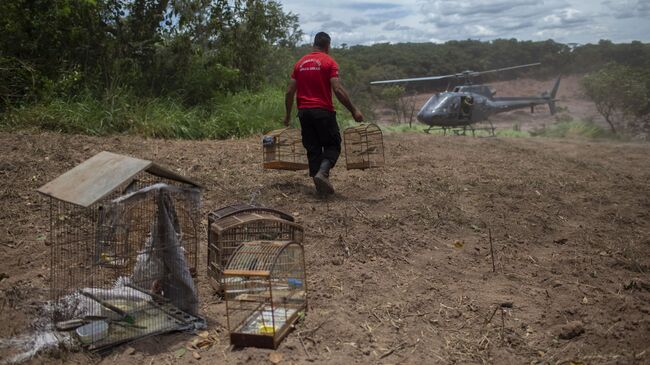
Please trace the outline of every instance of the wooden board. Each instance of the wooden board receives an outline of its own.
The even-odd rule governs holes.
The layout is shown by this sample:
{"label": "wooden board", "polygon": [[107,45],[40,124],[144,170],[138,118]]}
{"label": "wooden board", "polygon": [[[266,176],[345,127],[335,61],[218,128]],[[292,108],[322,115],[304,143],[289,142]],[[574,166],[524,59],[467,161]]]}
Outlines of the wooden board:
{"label": "wooden board", "polygon": [[380,167],[384,164],[376,161],[363,161],[365,162],[351,163],[347,163],[346,167],[348,170],[351,169],[363,169]]}
{"label": "wooden board", "polygon": [[304,170],[308,169],[308,164],[304,163],[300,163],[283,161],[279,161],[275,160],[277,161],[273,161],[263,162],[263,168],[268,169],[287,170],[291,171]]}

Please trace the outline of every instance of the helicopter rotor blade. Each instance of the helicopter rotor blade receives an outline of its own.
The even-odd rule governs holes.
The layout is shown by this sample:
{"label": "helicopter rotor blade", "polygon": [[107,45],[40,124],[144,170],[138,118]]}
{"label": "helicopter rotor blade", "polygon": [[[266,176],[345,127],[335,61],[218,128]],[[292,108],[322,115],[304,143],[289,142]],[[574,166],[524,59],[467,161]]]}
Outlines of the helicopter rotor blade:
{"label": "helicopter rotor blade", "polygon": [[541,63],[530,63],[532,64],[521,65],[490,70],[477,72],[478,71],[465,71],[460,73],[448,75],[425,77],[414,78],[398,79],[390,80],[374,81],[370,82],[371,85],[393,83],[398,83],[413,82],[422,81],[437,80],[449,78],[460,78],[475,77],[483,74],[499,72],[516,69],[535,66],[541,65]]}
{"label": "helicopter rotor blade", "polygon": [[378,84],[393,83],[410,82],[421,81],[436,80],[454,77],[457,75],[444,75],[442,76],[435,76],[427,77],[413,78],[401,79],[389,80],[375,81],[369,83],[373,85]]}
{"label": "helicopter rotor blade", "polygon": [[[482,74],[492,73],[499,72],[516,69],[529,67],[538,66],[542,64],[540,63],[530,63],[532,64],[521,65],[502,68],[484,71],[478,71],[480,72],[472,71],[469,72],[469,76],[473,77],[478,76]],[[461,72],[458,76],[464,76]]]}

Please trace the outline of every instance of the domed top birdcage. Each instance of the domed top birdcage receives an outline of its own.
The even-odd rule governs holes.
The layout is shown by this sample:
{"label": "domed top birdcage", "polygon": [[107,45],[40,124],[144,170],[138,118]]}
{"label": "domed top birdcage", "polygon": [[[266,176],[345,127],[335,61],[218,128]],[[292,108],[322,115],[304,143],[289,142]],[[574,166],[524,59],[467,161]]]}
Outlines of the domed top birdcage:
{"label": "domed top birdcage", "polygon": [[223,288],[221,282],[223,269],[232,255],[242,243],[259,240],[293,241],[302,242],[304,233],[301,225],[294,222],[294,218],[290,215],[275,209],[242,204],[238,204],[219,209],[209,214],[208,243],[208,263],[207,263],[209,282],[214,289],[221,292]]}
{"label": "domed top birdcage", "polygon": [[231,343],[238,347],[249,346],[269,348],[277,348],[281,340],[288,334],[295,322],[301,318],[307,309],[307,288],[305,268],[304,250],[302,245],[296,242],[276,241],[254,241],[241,244],[232,255],[223,273],[223,280],[227,313],[227,322],[230,334]]}
{"label": "domed top birdcage", "polygon": [[383,166],[385,162],[383,138],[382,131],[377,125],[370,123],[348,128],[344,132],[345,157],[347,169],[363,169],[379,167]]}

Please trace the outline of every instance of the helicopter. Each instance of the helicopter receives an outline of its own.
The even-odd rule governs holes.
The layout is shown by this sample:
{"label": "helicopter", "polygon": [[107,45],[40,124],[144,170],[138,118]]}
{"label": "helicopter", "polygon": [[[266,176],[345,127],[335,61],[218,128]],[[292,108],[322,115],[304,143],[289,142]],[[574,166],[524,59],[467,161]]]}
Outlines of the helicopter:
{"label": "helicopter", "polygon": [[[520,97],[495,97],[496,93],[487,85],[473,84],[472,79],[480,75],[540,65],[540,63],[521,65],[478,72],[469,70],[449,75],[377,81],[370,82],[371,85],[397,83],[403,83],[447,79],[463,79],[463,84],[455,87],[452,91],[439,92],[430,97],[426,103],[420,109],[416,117],[418,121],[429,126],[427,133],[433,129],[443,130],[446,135],[447,130],[452,130],[457,134],[465,134],[468,128],[473,132],[479,130],[488,130],[493,136],[495,128],[489,119],[491,115],[512,110],[530,107],[532,114],[534,110],[534,106],[548,104],[552,116],[556,113],[555,99],[560,83],[560,76],[556,81],[553,88],[550,92],[544,92],[540,96]],[[490,126],[485,128],[476,128],[475,124],[486,120]]]}

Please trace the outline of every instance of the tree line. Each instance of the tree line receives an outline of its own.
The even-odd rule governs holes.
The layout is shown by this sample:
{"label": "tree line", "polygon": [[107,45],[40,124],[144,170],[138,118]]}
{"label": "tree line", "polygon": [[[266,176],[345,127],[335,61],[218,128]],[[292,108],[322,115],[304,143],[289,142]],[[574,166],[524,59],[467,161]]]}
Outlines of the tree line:
{"label": "tree line", "polygon": [[132,90],[137,97],[174,96],[189,104],[197,104],[209,100],[217,94],[257,88],[273,81],[288,60],[289,51],[301,37],[297,15],[284,12],[277,1],[248,0],[14,0],[0,2],[0,57],[1,97],[5,103],[16,103],[53,95],[69,95],[84,91],[97,92],[122,87]]}
{"label": "tree line", "polygon": [[[192,138],[207,138],[255,132],[279,123],[283,100],[267,100],[280,94],[296,59],[310,50],[310,44],[300,44],[303,39],[297,15],[285,11],[279,2],[272,0],[13,0],[0,3],[0,122],[17,128],[24,124],[71,132],[84,132],[94,124],[102,124],[92,133],[133,132],[134,126],[118,119],[150,119],[150,109],[159,114],[168,109],[201,119],[191,123],[196,133],[187,133]],[[630,77],[615,74],[610,80],[622,79],[622,88],[631,91],[629,79],[634,79],[633,90],[650,90],[648,72],[642,71],[650,69],[650,45],[640,42],[616,44],[604,39],[596,44],[568,45],[552,41],[521,41],[514,39],[499,39],[491,41],[462,40],[443,43],[413,43],[342,46],[331,51],[341,68],[341,78],[357,103],[371,116],[376,104],[407,92],[426,91],[448,87],[447,82],[411,84],[400,90],[369,86],[370,81],[396,78],[451,74],[469,69],[478,71],[542,61],[542,67],[511,71],[495,76],[485,76],[477,82],[490,82],[493,77],[506,78],[521,76],[546,78],[560,74],[596,74],[611,64],[623,67]],[[74,118],[82,119],[83,110],[92,110],[95,114],[88,116],[88,127],[76,128],[71,116],[66,114],[72,103],[91,105],[76,110]],[[244,126],[246,115],[236,115],[238,109],[246,113],[246,105],[256,105],[267,114],[255,116],[260,124],[250,128]],[[65,126],[48,117],[48,109],[57,108],[59,119],[69,119]],[[103,113],[106,109],[131,111],[125,115],[112,114],[108,123]],[[165,132],[151,131],[154,136],[174,136],[175,128]],[[627,107],[626,115],[647,113],[647,106],[633,112]],[[200,124],[210,122],[211,132],[200,131]],[[221,124],[230,126],[226,131],[217,132]]]}

